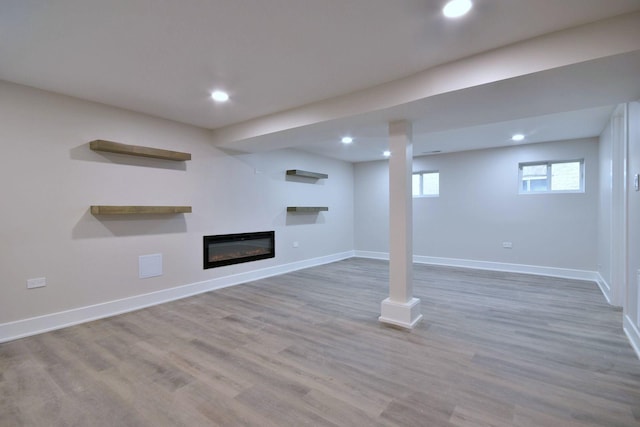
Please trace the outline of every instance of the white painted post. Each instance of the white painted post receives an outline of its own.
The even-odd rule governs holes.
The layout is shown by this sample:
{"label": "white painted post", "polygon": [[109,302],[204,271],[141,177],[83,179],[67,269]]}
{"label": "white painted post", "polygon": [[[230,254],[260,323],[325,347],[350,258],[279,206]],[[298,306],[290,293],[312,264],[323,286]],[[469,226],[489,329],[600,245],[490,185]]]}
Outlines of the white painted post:
{"label": "white painted post", "polygon": [[411,123],[404,121],[389,122],[389,142],[391,154],[389,161],[390,226],[390,280],[389,297],[381,302],[381,314],[379,321],[401,327],[411,329],[421,320],[422,316],[420,312],[420,300],[413,297],[413,285],[412,196],[412,134]]}

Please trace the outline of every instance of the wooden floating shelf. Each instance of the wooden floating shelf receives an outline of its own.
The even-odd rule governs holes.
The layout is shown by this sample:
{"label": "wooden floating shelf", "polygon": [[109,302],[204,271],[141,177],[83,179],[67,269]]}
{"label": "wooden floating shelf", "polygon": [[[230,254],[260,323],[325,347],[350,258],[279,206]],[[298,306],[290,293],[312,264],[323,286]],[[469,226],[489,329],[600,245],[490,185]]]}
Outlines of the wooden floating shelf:
{"label": "wooden floating shelf", "polygon": [[317,179],[324,179],[328,178],[328,174],[319,173],[306,171],[302,170],[293,169],[291,170],[287,170],[285,175]]}
{"label": "wooden floating shelf", "polygon": [[287,212],[308,213],[315,213],[323,211],[327,211],[330,209],[327,207],[306,207],[308,206],[302,207],[288,206],[287,208]]}
{"label": "wooden floating shelf", "polygon": [[192,206],[133,206],[93,205],[90,212],[94,215],[129,215],[152,214],[158,214],[162,215],[173,214],[192,213]]}
{"label": "wooden floating shelf", "polygon": [[129,145],[105,140],[95,140],[90,142],[90,150],[105,152],[152,158],[175,161],[184,161],[191,160],[191,154],[187,153],[161,149],[133,145]]}

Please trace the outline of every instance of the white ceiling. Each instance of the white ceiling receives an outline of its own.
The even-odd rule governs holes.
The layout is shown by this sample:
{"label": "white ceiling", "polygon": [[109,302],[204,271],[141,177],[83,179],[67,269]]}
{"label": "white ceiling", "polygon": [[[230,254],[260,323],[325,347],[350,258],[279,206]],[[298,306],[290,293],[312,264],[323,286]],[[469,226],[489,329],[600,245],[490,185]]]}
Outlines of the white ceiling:
{"label": "white ceiling", "polygon": [[[107,104],[210,129],[214,129],[356,91],[411,75],[433,66],[546,33],[610,17],[640,9],[639,0],[476,0],[470,15],[458,21],[444,20],[440,12],[445,0],[266,0],[183,0],[179,1],[137,0],[1,0],[0,5],[0,79]],[[588,107],[576,105],[573,109],[585,112],[553,111],[564,115],[554,116],[532,111],[530,120],[523,116],[471,124],[477,128],[440,131],[428,137],[421,130],[422,117],[415,117],[416,153],[441,146],[448,150],[476,147],[468,136],[481,134],[493,142],[505,137],[500,133],[513,126],[538,130],[529,139],[579,137],[592,135],[607,115],[607,108],[593,108],[593,102]],[[351,161],[371,160],[370,145],[354,144],[350,151],[319,140],[304,149]],[[231,102],[217,106],[208,97],[214,88],[226,89],[231,95]],[[359,126],[364,135],[353,135],[362,142],[368,133],[379,139],[381,124],[369,122]],[[343,120],[333,133],[351,128]],[[582,118],[589,126],[577,126]]]}
{"label": "white ceiling", "polygon": [[[413,145],[414,156],[428,155],[543,142],[595,137],[600,135],[610,118],[613,111],[613,106],[606,106],[531,117],[514,120],[496,122],[482,125],[457,128],[445,131],[420,133],[414,136]],[[339,138],[311,142],[300,146],[304,151],[351,162],[379,160],[383,158],[382,152],[388,148],[387,137],[388,131],[386,123],[361,129],[353,143],[348,145],[341,143]],[[525,134],[525,140],[516,143],[511,140],[511,136],[516,133]]]}
{"label": "white ceiling", "polygon": [[[233,149],[248,152],[266,151],[291,146],[293,140],[300,149],[325,156],[353,162],[378,160],[383,158],[382,152],[388,148],[388,122],[401,118],[409,120],[413,123],[413,151],[416,156],[435,150],[449,152],[514,145],[510,138],[515,133],[523,133],[527,138],[519,144],[597,137],[607,124],[614,106],[621,102],[640,98],[640,50],[627,54],[617,55],[567,66],[425,98],[418,101],[362,115],[333,120],[312,126],[299,127],[233,142]],[[350,135],[355,139],[351,145],[344,145],[340,141],[342,135]]]}

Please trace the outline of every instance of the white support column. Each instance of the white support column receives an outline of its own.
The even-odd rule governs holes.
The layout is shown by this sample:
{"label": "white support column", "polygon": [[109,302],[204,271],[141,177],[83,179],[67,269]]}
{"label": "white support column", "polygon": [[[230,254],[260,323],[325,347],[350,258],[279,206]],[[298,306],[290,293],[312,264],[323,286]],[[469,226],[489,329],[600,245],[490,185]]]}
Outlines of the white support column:
{"label": "white support column", "polygon": [[389,143],[391,154],[389,161],[390,229],[390,284],[389,297],[381,302],[381,315],[378,321],[409,329],[414,327],[422,318],[420,311],[420,300],[413,297],[413,286],[412,197],[412,133],[411,124],[406,121],[396,121],[389,123]]}

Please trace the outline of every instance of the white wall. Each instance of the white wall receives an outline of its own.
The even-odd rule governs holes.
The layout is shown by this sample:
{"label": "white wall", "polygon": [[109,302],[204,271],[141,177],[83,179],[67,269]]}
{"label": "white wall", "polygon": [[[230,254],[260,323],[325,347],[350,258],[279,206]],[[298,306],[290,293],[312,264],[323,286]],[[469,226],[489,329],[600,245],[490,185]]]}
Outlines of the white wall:
{"label": "white wall", "polygon": [[626,105],[619,105],[615,110],[609,122],[599,137],[599,161],[600,167],[599,186],[600,192],[598,210],[598,260],[599,284],[605,296],[610,303],[617,306],[623,306],[626,282],[626,201],[626,188],[625,184],[627,153],[627,134],[626,130],[627,116],[627,110]]}
{"label": "white wall", "polygon": [[612,240],[613,190],[613,146],[612,123],[610,122],[602,133],[599,140],[599,194],[598,217],[598,245],[597,262],[598,272],[601,276],[601,287],[607,299],[611,302],[611,285],[613,276],[612,271],[612,248],[613,244]]}
{"label": "white wall", "polygon": [[639,357],[640,357],[640,285],[639,281],[640,271],[640,192],[635,191],[634,184],[634,174],[640,174],[640,102],[633,102],[628,104],[628,174],[627,179],[628,227],[627,242],[628,246],[627,281],[626,297],[624,306],[625,324],[625,329]]}
{"label": "white wall", "polygon": [[[260,154],[231,155],[211,145],[211,133],[201,129],[106,106],[7,83],[0,82],[0,139],[2,143],[3,165],[0,171],[2,186],[2,219],[0,226],[0,327],[8,322],[89,306],[246,272],[340,254],[353,249],[353,165],[288,149]],[[276,230],[276,258],[214,269],[202,270],[202,235]],[[95,139],[106,139],[124,143],[191,152],[193,160],[183,163],[97,153],[89,149],[88,142]],[[167,217],[93,217],[88,210],[91,204],[138,205],[192,205],[194,213]],[[162,252],[164,260],[164,275],[156,278],[138,279],[138,256]],[[329,179],[314,183],[285,180],[285,169],[305,169],[329,174]],[[315,215],[287,215],[286,205],[326,205],[331,210]],[[26,290],[26,279],[45,276],[49,285],[45,288]],[[299,241],[299,248],[292,248],[293,241]]]}
{"label": "white wall", "polygon": [[[438,170],[440,174],[440,196],[436,198],[414,198],[414,255],[419,256],[538,266],[595,272],[597,256],[598,156],[598,139],[585,139],[419,157],[414,160],[414,170]],[[355,246],[357,251],[388,253],[388,165],[386,161],[355,164]],[[518,195],[518,162],[576,159],[585,158],[586,180],[584,194],[550,194]],[[505,241],[513,242],[513,249],[504,249],[501,244]]]}

